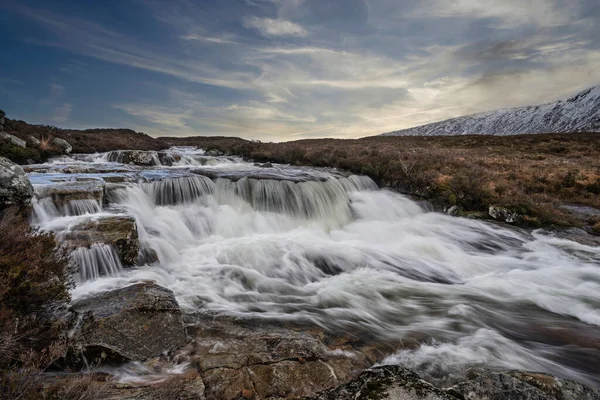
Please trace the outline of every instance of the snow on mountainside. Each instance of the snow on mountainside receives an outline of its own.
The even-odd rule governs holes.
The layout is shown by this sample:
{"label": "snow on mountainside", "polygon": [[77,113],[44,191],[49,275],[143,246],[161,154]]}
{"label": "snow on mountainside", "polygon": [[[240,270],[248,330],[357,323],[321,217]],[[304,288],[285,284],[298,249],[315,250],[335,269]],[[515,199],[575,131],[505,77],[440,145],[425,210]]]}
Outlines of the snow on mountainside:
{"label": "snow on mountainside", "polygon": [[481,134],[494,135],[505,135],[547,133],[582,132],[600,132],[600,85],[578,93],[566,100],[542,105],[503,109],[464,116],[412,128],[382,134],[382,136],[420,136]]}

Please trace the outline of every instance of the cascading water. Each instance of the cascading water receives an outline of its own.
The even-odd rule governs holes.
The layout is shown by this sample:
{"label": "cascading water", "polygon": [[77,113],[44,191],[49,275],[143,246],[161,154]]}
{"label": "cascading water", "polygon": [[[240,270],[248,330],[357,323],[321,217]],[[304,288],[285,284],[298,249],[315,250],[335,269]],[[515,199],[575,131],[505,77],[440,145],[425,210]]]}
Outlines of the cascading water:
{"label": "cascading water", "polygon": [[[327,329],[406,343],[405,349],[388,357],[387,362],[400,362],[436,380],[451,380],[471,366],[526,369],[549,372],[599,387],[600,351],[600,248],[538,232],[528,232],[494,224],[427,212],[406,197],[377,187],[366,177],[344,176],[334,171],[279,166],[264,169],[228,158],[212,157],[208,167],[197,169],[198,164],[138,168],[138,183],[122,183],[109,198],[113,203],[102,210],[135,216],[140,241],[157,252],[159,262],[156,266],[121,270],[109,247],[99,245],[77,250],[75,255],[86,267],[80,283],[73,291],[74,299],[147,279],[173,290],[186,313],[214,312],[241,317],[315,323]],[[40,227],[50,229],[90,215],[65,217],[48,213]],[[172,152],[173,160],[195,160],[206,155],[188,148]]]}
{"label": "cascading water", "polygon": [[79,268],[79,281],[83,282],[100,278],[102,276],[118,276],[123,270],[119,257],[113,247],[107,244],[92,244],[89,248],[81,247],[74,250],[71,254],[71,258]]}

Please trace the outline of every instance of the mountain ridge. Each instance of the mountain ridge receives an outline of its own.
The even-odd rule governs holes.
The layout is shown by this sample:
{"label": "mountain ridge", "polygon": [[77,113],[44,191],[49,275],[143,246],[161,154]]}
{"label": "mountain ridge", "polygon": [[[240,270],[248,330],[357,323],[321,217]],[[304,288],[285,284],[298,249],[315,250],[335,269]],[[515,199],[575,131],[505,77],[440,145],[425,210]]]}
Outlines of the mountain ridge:
{"label": "mountain ridge", "polygon": [[434,136],[445,135],[449,136],[478,134],[503,136],[525,134],[588,132],[600,132],[600,84],[579,92],[567,99],[535,106],[529,106],[500,109],[462,116],[428,124],[381,134],[380,136]]}

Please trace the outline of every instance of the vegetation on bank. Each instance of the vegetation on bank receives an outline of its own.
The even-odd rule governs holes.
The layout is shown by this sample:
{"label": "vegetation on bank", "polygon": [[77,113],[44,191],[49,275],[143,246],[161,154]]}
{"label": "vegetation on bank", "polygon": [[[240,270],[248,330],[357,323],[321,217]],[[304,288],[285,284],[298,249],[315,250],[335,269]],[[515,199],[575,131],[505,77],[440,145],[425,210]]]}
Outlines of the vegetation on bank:
{"label": "vegetation on bank", "polygon": [[460,214],[467,215],[487,216],[489,206],[503,207],[519,215],[519,224],[528,226],[571,225],[593,226],[598,230],[600,222],[592,217],[576,217],[561,206],[573,204],[600,208],[600,133],[570,133],[532,135],[502,136],[372,137],[354,140],[334,139],[305,140],[281,143],[258,143],[237,138],[217,137],[160,138],[171,145],[191,145],[241,155],[262,162],[268,161],[301,165],[335,167],[370,176],[381,186],[429,200],[438,208],[445,209],[456,206]]}
{"label": "vegetation on bank", "polygon": [[64,253],[56,250],[56,243],[52,234],[37,232],[31,228],[25,214],[15,209],[0,211],[0,398],[5,399],[40,399],[40,389],[42,385],[41,373],[51,365],[62,353],[65,327],[68,321],[65,317],[66,307],[70,299],[69,291],[71,273],[68,260]]}

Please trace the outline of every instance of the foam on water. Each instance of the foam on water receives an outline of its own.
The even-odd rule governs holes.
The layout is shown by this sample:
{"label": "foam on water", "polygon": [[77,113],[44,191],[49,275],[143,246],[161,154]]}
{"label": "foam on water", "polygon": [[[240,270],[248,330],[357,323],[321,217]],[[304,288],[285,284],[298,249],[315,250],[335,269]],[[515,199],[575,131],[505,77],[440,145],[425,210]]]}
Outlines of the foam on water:
{"label": "foam on water", "polygon": [[[174,291],[182,308],[187,312],[210,311],[245,317],[314,322],[329,330],[369,335],[380,339],[410,341],[414,345],[388,358],[387,362],[400,362],[442,382],[451,382],[469,366],[529,369],[550,372],[599,387],[600,347],[596,345],[600,336],[600,249],[538,232],[531,233],[493,224],[424,211],[413,200],[386,190],[378,190],[370,179],[356,176],[344,177],[317,170],[312,178],[289,179],[290,170],[282,171],[286,179],[229,178],[179,177],[129,185],[118,191],[116,207],[135,217],[141,242],[157,251],[160,263],[152,268],[137,268],[83,282],[72,291],[74,299],[148,279]],[[251,167],[244,163],[239,168],[247,172]]]}

